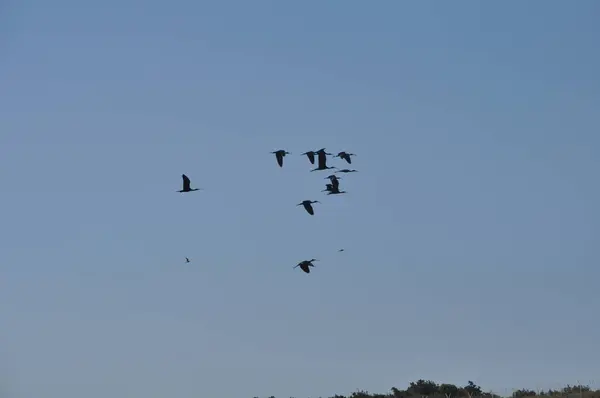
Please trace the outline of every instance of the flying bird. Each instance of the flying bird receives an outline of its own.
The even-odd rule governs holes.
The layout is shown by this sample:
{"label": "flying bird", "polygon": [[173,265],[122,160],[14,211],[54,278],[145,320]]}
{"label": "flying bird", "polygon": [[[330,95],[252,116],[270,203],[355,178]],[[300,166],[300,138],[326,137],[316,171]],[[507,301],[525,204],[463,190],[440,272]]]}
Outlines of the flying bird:
{"label": "flying bird", "polygon": [[319,260],[315,259],[312,259],[310,260],[305,260],[299,263],[295,266],[292,268],[300,267],[306,274],[310,273],[310,271],[309,267],[313,267],[315,266],[311,263]]}
{"label": "flying bird", "polygon": [[189,258],[185,257],[186,261],[186,263],[190,263],[190,262]]}
{"label": "flying bird", "polygon": [[342,249],[339,249],[338,252],[343,252],[344,251],[343,247]]}
{"label": "flying bird", "polygon": [[338,177],[334,175],[331,175],[325,178],[328,179],[331,181],[331,185],[335,188],[337,189],[339,186],[339,180],[342,177],[338,178]]}
{"label": "flying bird", "polygon": [[342,159],[346,160],[347,163],[350,164],[352,163],[351,158],[351,156],[356,156],[355,154],[349,153],[343,151],[341,152],[340,152],[336,155],[333,157],[338,157]]}
{"label": "flying bird", "polygon": [[200,189],[198,188],[190,189],[190,179],[184,174],[182,174],[183,184],[183,189],[176,192],[183,192],[183,193],[187,192],[196,191]]}
{"label": "flying bird", "polygon": [[283,160],[284,156],[291,153],[288,152],[284,150],[277,150],[270,153],[277,155],[276,156],[277,162],[280,167],[284,166],[283,165]]}
{"label": "flying bird", "polygon": [[338,173],[345,173],[358,172],[357,170],[351,169],[342,169],[335,172]]}
{"label": "flying bird", "polygon": [[345,191],[341,191],[340,192],[339,187],[337,187],[332,184],[327,184],[326,183],[327,187],[326,191],[328,191],[327,195],[336,194],[342,194],[347,192]]}
{"label": "flying bird", "polygon": [[309,151],[304,153],[301,155],[306,155],[308,158],[311,164],[314,164],[315,160],[315,156],[316,152],[314,151]]}
{"label": "flying bird", "polygon": [[304,200],[304,201],[296,205],[298,206],[303,205],[305,209],[310,215],[314,215],[314,211],[312,205],[314,203],[321,203],[318,201]]}
{"label": "flying bird", "polygon": [[329,167],[326,165],[327,159],[326,155],[328,154],[323,150],[319,150],[321,151],[317,151],[318,159],[318,167],[310,171],[314,171],[330,169],[337,169],[337,167],[331,166],[333,167]]}

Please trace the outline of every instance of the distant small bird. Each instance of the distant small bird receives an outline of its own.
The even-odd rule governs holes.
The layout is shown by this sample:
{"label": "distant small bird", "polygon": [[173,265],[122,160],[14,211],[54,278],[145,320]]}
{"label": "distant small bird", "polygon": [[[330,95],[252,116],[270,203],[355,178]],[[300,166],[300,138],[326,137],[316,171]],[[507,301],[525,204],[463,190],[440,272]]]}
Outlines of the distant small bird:
{"label": "distant small bird", "polygon": [[326,189],[321,191],[321,192],[325,192],[326,191],[331,192],[334,188],[333,189],[333,184],[326,184]]}
{"label": "distant small bird", "polygon": [[[336,187],[332,184],[327,184],[327,188],[326,191],[328,191],[327,195],[336,194],[343,194],[347,192],[345,191],[340,191],[338,187]],[[330,185],[332,186],[329,186]]]}
{"label": "distant small bird", "polygon": [[351,169],[342,169],[335,172],[338,173],[345,173],[358,172],[357,170]]}
{"label": "distant small bird", "polygon": [[190,262],[189,258],[185,257],[186,261],[186,263],[190,263]]}
{"label": "distant small bird", "polygon": [[338,252],[343,252],[344,251],[343,247],[342,249],[339,249]]}
{"label": "distant small bird", "polygon": [[314,211],[312,205],[314,203],[321,203],[318,201],[304,200],[304,201],[296,205],[298,206],[303,205],[305,209],[310,215],[314,215]]}
{"label": "distant small bird", "polygon": [[299,263],[295,266],[292,268],[300,267],[304,272],[308,274],[310,271],[309,267],[313,267],[315,266],[311,263],[319,260],[315,259],[312,259],[310,260],[305,260]]}
{"label": "distant small bird", "polygon": [[338,178],[338,177],[334,175],[329,175],[331,176],[325,177],[327,178],[331,181],[331,185],[336,189],[339,188],[339,180],[342,177]]}
{"label": "distant small bird", "polygon": [[306,155],[308,158],[311,164],[314,164],[316,151],[309,151],[304,153],[301,155]]}
{"label": "distant small bird", "polygon": [[182,193],[188,192],[200,190],[199,188],[191,189],[190,186],[190,179],[184,174],[182,174],[183,184],[183,189],[176,192],[184,192]]}
{"label": "distant small bird", "polygon": [[337,169],[337,167],[328,167],[326,164],[327,160],[326,156],[327,154],[324,150],[320,150],[320,153],[319,151],[317,152],[318,156],[318,167],[310,171],[314,171],[330,169]]}
{"label": "distant small bird", "polygon": [[277,155],[276,156],[277,162],[280,167],[284,166],[283,165],[283,160],[284,156],[291,153],[284,150],[277,150],[270,153]]}
{"label": "distant small bird", "polygon": [[311,172],[316,171],[320,171],[330,169],[337,169],[337,167],[333,166],[319,165],[318,167],[312,170],[311,171]]}
{"label": "distant small bird", "polygon": [[338,157],[342,159],[346,160],[347,163],[350,164],[352,163],[351,158],[351,156],[356,156],[355,154],[349,153],[343,151],[341,152],[340,152],[336,155],[333,157]]}

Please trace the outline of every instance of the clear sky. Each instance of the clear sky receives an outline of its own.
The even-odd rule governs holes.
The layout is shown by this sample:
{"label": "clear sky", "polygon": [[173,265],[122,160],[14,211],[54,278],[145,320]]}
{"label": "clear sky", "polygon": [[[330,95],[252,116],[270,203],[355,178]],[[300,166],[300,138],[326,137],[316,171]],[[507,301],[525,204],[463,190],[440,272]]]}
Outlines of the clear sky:
{"label": "clear sky", "polygon": [[[600,79],[600,3],[593,1],[328,1],[155,1],[4,0],[0,11],[0,386],[9,398],[191,397],[324,396],[364,389],[381,393],[419,378],[463,384],[470,380],[501,393],[515,387],[553,387],[599,376],[600,185]],[[352,166],[360,171],[341,180],[346,196],[324,196],[326,172],[314,172],[302,152],[323,147],[357,153]],[[182,172],[205,191],[179,194]],[[312,256],[320,260],[309,276],[291,266]],[[296,204],[305,199],[322,200],[312,217]],[[281,169],[270,152],[282,148],[291,152]]]}

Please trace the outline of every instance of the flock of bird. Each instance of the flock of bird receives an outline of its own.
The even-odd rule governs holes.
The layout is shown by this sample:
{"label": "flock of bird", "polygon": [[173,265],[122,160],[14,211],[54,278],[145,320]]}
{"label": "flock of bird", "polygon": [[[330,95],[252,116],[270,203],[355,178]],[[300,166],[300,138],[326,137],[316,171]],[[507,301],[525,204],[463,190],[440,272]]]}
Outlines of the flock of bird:
{"label": "flock of bird", "polygon": [[[312,172],[333,169],[337,169],[334,173],[326,177],[330,182],[326,184],[326,188],[321,192],[327,192],[327,195],[334,195],[347,193],[339,189],[341,177],[337,177],[336,173],[344,173],[344,174],[357,172],[357,170],[344,168],[339,170],[336,166],[327,166],[327,157],[334,154],[326,152],[325,147],[315,151],[309,151],[302,154],[306,156],[311,164],[315,165],[315,158],[317,161],[317,167],[309,171]],[[200,190],[202,188],[191,188],[191,180],[184,174],[182,174],[183,184],[182,189],[176,192],[185,193]],[[310,267],[314,267],[313,262],[320,261],[314,258],[310,260],[303,260],[292,268],[300,267],[300,269],[306,273],[310,273]],[[314,209],[312,205],[321,202],[310,200],[304,200],[296,206],[302,205],[308,214],[314,216]],[[279,167],[283,167],[284,156],[292,154],[282,149],[270,153],[275,154],[277,163]],[[352,164],[352,157],[357,155],[343,151],[332,157],[345,160],[348,164]],[[186,257],[186,264],[191,261]],[[344,251],[344,249],[339,249],[338,252]]]}

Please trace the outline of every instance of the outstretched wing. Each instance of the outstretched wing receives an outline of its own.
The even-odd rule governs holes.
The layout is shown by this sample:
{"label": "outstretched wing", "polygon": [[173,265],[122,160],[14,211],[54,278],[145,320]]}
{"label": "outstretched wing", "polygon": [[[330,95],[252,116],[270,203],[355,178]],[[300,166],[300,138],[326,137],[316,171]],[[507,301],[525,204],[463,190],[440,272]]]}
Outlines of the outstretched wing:
{"label": "outstretched wing", "polygon": [[352,163],[350,155],[346,154],[345,154],[344,158],[347,162],[347,163],[351,164]]}
{"label": "outstretched wing", "polygon": [[315,156],[314,152],[309,152],[308,151],[307,156],[311,164],[314,164],[315,159],[314,154]]}
{"label": "outstretched wing", "polygon": [[184,174],[182,174],[183,184],[183,190],[189,190],[190,188],[190,179]]}
{"label": "outstretched wing", "polygon": [[326,164],[327,160],[325,152],[319,152],[318,155],[318,168],[323,169],[327,167]]}
{"label": "outstretched wing", "polygon": [[283,154],[281,152],[277,152],[276,155],[277,162],[280,167],[284,166],[283,165]]}
{"label": "outstretched wing", "polygon": [[306,203],[305,205],[304,203],[304,206],[306,210],[310,215],[314,215],[314,211],[312,205],[310,203]]}

